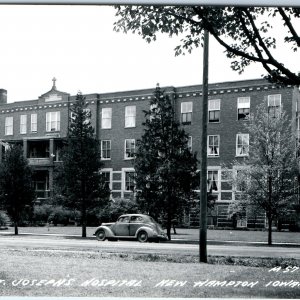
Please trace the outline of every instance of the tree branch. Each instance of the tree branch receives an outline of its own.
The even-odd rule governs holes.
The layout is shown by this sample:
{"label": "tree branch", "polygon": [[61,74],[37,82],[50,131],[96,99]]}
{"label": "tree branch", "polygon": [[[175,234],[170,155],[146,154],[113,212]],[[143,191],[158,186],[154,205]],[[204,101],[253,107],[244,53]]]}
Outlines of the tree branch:
{"label": "tree branch", "polygon": [[293,38],[296,43],[299,48],[300,46],[300,38],[294,28],[294,27],[291,22],[289,18],[284,11],[283,8],[279,7],[278,6],[278,10],[282,17],[285,23],[289,29],[291,34],[292,34]]}

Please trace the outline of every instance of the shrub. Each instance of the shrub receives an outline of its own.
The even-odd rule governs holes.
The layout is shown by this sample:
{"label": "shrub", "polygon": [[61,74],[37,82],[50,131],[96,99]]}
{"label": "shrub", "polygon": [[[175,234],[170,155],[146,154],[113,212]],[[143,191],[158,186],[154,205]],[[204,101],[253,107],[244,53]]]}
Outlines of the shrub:
{"label": "shrub", "polygon": [[10,221],[9,217],[8,216],[4,211],[0,211],[0,227],[4,227],[8,225]]}
{"label": "shrub", "polygon": [[48,204],[44,204],[42,205],[38,205],[34,207],[34,209],[32,221],[37,225],[44,225],[49,222],[53,223],[55,225],[60,224],[67,225],[69,224],[71,220],[76,220],[76,214],[74,211],[67,209],[62,206],[57,206]]}
{"label": "shrub", "polygon": [[98,218],[99,216],[101,222],[109,222],[116,221],[119,216],[123,214],[132,213],[139,213],[140,211],[137,204],[135,200],[132,199],[116,198],[110,201],[109,201],[108,205],[103,208],[98,215]]}

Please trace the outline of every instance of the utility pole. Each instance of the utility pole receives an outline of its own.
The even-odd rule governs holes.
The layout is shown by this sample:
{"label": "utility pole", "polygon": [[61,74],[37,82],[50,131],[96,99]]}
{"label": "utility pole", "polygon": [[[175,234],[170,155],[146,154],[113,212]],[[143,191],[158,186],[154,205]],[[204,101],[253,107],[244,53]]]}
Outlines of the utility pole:
{"label": "utility pole", "polygon": [[201,156],[201,162],[200,185],[200,192],[201,190],[200,199],[200,218],[199,241],[199,258],[200,262],[207,263],[207,126],[208,104],[208,71],[209,37],[209,32],[206,30],[204,30],[203,58],[203,75],[202,98],[202,121]]}

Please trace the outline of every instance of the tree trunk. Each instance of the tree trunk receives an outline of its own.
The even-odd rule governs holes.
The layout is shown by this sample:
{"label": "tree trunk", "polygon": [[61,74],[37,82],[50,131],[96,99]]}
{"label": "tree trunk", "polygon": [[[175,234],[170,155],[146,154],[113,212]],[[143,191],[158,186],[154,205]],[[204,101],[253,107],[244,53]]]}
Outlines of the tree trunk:
{"label": "tree trunk", "polygon": [[169,211],[167,218],[167,232],[168,240],[171,240],[171,235],[172,221],[170,212]]}
{"label": "tree trunk", "polygon": [[87,236],[86,231],[87,218],[86,213],[86,191],[85,180],[82,180],[81,183],[81,187],[82,203],[82,207],[81,211],[82,215],[81,217],[82,223],[82,237],[86,238],[85,237]]}
{"label": "tree trunk", "polygon": [[268,217],[268,245],[272,245],[272,218],[270,217]]}
{"label": "tree trunk", "polygon": [[85,209],[83,209],[82,214],[82,237],[86,237],[87,236],[86,229],[87,226],[86,225],[87,221],[86,223],[86,213]]}
{"label": "tree trunk", "polygon": [[18,235],[18,223],[16,222],[14,222],[14,227],[15,235]]}

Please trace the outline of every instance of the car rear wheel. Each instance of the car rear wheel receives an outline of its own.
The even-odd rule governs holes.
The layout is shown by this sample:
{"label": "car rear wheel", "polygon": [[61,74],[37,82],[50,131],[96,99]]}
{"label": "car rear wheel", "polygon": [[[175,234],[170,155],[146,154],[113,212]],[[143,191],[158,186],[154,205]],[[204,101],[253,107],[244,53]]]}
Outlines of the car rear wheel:
{"label": "car rear wheel", "polygon": [[97,240],[100,241],[104,241],[106,239],[106,235],[104,230],[102,229],[100,229],[96,234]]}
{"label": "car rear wheel", "polygon": [[147,232],[143,231],[141,231],[140,233],[139,231],[137,238],[139,242],[147,242],[148,238],[148,236]]}

